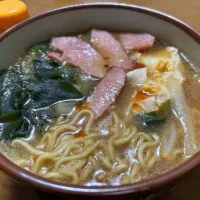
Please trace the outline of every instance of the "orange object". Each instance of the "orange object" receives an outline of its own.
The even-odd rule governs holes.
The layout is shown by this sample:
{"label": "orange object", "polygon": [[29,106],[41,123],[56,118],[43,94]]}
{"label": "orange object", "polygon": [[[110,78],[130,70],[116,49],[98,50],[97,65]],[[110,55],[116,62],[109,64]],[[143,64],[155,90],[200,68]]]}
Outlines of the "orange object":
{"label": "orange object", "polygon": [[0,32],[1,32],[22,21],[28,18],[29,16],[28,10],[26,5],[22,2],[18,0],[3,0],[5,1],[0,1]]}
{"label": "orange object", "polygon": [[88,135],[84,130],[80,130],[76,135],[75,133],[75,137],[80,138],[86,137]]}
{"label": "orange object", "polygon": [[87,102],[86,102],[81,105],[79,105],[75,108],[79,111],[84,110],[90,110],[89,103]]}
{"label": "orange object", "polygon": [[106,61],[110,61],[110,57],[104,57],[105,62]]}
{"label": "orange object", "polygon": [[134,67],[134,70],[137,69],[145,68],[146,66],[142,63],[138,63],[138,61]]}
{"label": "orange object", "polygon": [[137,101],[141,101],[146,99],[149,98],[149,95],[145,93],[142,91],[138,91],[136,95],[136,99]]}
{"label": "orange object", "polygon": [[141,106],[137,103],[134,103],[132,106],[133,110],[136,111],[140,111],[141,110]]}

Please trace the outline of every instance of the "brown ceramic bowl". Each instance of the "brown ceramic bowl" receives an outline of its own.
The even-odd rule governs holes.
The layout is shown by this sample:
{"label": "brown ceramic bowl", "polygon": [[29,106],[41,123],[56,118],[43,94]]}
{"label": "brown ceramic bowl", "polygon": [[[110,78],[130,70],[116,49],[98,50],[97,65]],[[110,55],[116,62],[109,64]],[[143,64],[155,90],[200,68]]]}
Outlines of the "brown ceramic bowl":
{"label": "brown ceramic bowl", "polygon": [[[77,5],[53,10],[30,19],[10,29],[0,36],[0,67],[5,68],[15,61],[16,57],[24,53],[31,44],[49,39],[54,36],[64,35],[75,32],[82,32],[91,28],[96,28],[109,29],[119,31],[133,31],[147,32],[155,35],[158,39],[163,41],[178,48],[194,62],[198,62],[200,51],[200,34],[195,30],[186,24],[173,17],[154,10],[138,6],[114,3],[95,3],[93,4]],[[182,165],[173,170],[154,178],[131,184],[119,186],[97,187],[89,187],[78,185],[66,185],[48,180],[33,174],[19,167],[13,163],[0,153],[0,169],[15,179],[37,190],[45,192],[49,192],[74,198],[78,196],[83,196],[88,199],[96,198],[97,199],[107,198],[112,199],[124,199],[158,193],[173,186],[189,172],[200,164],[200,155],[199,153]]]}

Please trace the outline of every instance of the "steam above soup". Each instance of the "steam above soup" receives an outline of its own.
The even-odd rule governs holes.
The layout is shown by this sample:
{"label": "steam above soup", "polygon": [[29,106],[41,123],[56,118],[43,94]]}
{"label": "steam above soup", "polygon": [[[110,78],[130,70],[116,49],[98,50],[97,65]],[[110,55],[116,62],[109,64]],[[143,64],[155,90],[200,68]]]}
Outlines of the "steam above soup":
{"label": "steam above soup", "polygon": [[196,93],[200,88],[198,81],[198,76],[192,68],[183,58],[175,47],[167,46],[157,41],[150,34],[122,33],[118,34],[94,29],[87,33],[74,36],[52,38],[50,42],[36,45],[30,48],[26,55],[20,59],[7,70],[2,70],[0,76],[0,90],[1,94],[0,107],[0,124],[1,152],[18,165],[34,173],[49,179],[61,182],[91,186],[104,185],[118,185],[131,183],[152,177],[163,173],[181,164],[197,152],[200,144],[198,132],[200,124],[200,110]]}

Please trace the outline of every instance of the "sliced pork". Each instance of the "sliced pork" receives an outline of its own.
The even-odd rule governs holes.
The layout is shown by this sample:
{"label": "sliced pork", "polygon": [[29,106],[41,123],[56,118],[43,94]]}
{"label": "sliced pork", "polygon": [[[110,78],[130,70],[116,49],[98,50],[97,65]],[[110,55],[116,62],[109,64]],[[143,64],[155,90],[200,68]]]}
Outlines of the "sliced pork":
{"label": "sliced pork", "polygon": [[89,103],[90,109],[94,111],[96,115],[96,118],[99,118],[115,101],[117,96],[119,95],[123,88],[125,84],[126,80],[126,74],[122,68],[115,67],[110,70],[97,86],[91,98]]}
{"label": "sliced pork", "polygon": [[106,31],[93,29],[91,32],[91,41],[92,45],[105,59],[108,64],[108,65],[120,67],[124,69],[125,70],[129,70],[133,68],[133,65],[129,60],[127,55],[123,49],[121,45],[113,36],[113,35]]}
{"label": "sliced pork", "polygon": [[90,75],[95,77],[100,78],[104,77],[106,73],[106,68],[104,67],[105,63],[104,59],[95,49],[91,47],[91,45],[87,43],[82,40],[75,37],[58,37],[52,39],[51,43],[52,49],[58,52],[55,52],[49,53],[48,57],[53,60],[55,60],[61,63],[66,61],[77,67],[78,67]]}
{"label": "sliced pork", "polygon": [[124,33],[119,35],[119,40],[121,43],[124,49],[128,51],[130,50],[134,50],[143,51],[149,49],[153,47],[155,41],[155,37],[151,36],[153,35],[148,34]]}

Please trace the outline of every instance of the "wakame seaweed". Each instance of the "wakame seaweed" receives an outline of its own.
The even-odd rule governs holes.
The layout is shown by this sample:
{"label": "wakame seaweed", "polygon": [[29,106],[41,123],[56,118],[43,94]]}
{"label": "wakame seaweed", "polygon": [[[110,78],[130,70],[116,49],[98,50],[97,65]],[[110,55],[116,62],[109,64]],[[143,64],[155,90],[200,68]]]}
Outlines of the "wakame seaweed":
{"label": "wakame seaweed", "polygon": [[30,50],[31,53],[38,57],[40,57],[44,56],[48,54],[50,50],[50,46],[48,42],[47,43],[39,44],[32,46]]}
{"label": "wakame seaweed", "polygon": [[136,116],[136,120],[139,122],[140,122],[144,125],[149,127],[149,126],[157,124],[158,125],[166,120],[168,116],[170,109],[170,100],[166,100],[168,101],[163,102],[160,106],[158,110],[159,111],[148,112],[150,113],[144,113],[138,112]]}
{"label": "wakame seaweed", "polygon": [[39,59],[33,59],[33,65],[35,69],[36,75],[37,77],[45,79],[47,78],[54,79],[64,79],[70,81],[70,83],[75,83],[77,78],[77,72],[76,68],[71,69],[70,67],[62,66],[64,65],[59,65],[57,62],[49,60]]}
{"label": "wakame seaweed", "polygon": [[[74,85],[77,73],[75,68],[74,70],[61,66],[56,62],[48,60],[44,58],[33,59],[34,72],[34,76],[28,79],[23,79],[23,74],[19,66],[17,67],[12,67],[6,71],[6,69],[0,73],[0,95],[1,93],[0,102],[0,138],[8,140],[19,137],[28,137],[31,131],[31,130],[42,131],[45,126],[46,126],[55,118],[54,105],[60,102],[76,102],[84,100],[84,96]],[[37,47],[34,51],[41,51]],[[44,48],[41,52],[43,52]]]}

